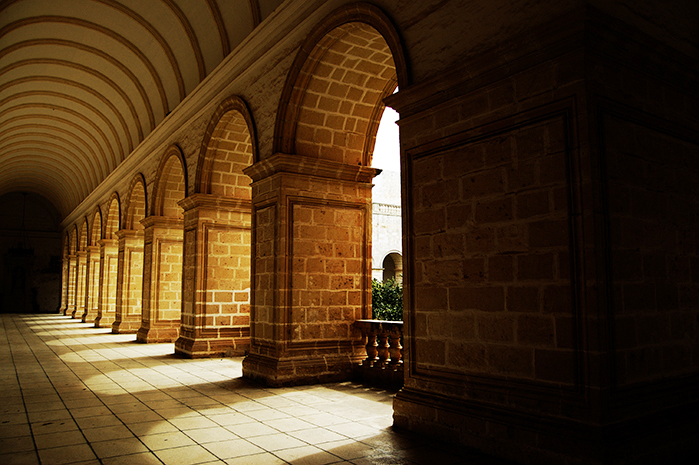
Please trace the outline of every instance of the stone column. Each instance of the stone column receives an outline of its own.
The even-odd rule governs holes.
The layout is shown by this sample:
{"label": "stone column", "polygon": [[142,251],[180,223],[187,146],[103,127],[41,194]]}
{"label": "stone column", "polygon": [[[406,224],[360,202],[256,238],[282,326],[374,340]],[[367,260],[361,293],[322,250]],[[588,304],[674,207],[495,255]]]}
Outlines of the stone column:
{"label": "stone column", "polygon": [[183,220],[159,216],[151,216],[140,221],[144,227],[143,309],[141,324],[137,337],[138,342],[173,342],[178,338],[181,319],[182,291],[182,260]]}
{"label": "stone column", "polygon": [[117,281],[118,271],[118,240],[110,239],[104,239],[99,241],[99,248],[101,264],[99,280],[99,291],[97,315],[95,319],[95,327],[111,327],[115,320],[116,312]]}
{"label": "stone column", "polygon": [[77,255],[68,255],[68,278],[67,301],[67,306],[64,315],[68,315],[72,316],[76,311],[77,264]]}
{"label": "stone column", "polygon": [[699,314],[696,273],[699,190],[699,140],[696,136],[698,98],[689,83],[696,80],[696,61],[683,64],[681,55],[602,12],[590,9],[577,11],[458,64],[435,79],[410,86],[385,100],[400,112],[406,244],[405,301],[405,384],[394,400],[394,425],[463,444],[522,463],[614,464],[629,463],[682,463],[695,456],[699,434],[698,409],[697,318]]}
{"label": "stone column", "polygon": [[83,314],[81,315],[82,321],[90,323],[94,321],[97,315],[99,299],[99,279],[101,268],[99,246],[88,246],[87,251],[86,285],[85,308]]}
{"label": "stone column", "polygon": [[116,232],[118,239],[118,261],[115,320],[112,326],[112,333],[136,333],[141,326],[143,270],[143,230],[121,230]]}
{"label": "stone column", "polygon": [[85,301],[87,281],[87,251],[77,251],[77,264],[76,287],[76,301],[75,308],[71,316],[76,319],[82,318],[82,316],[85,311]]}
{"label": "stone column", "polygon": [[190,357],[201,357],[227,355],[242,355],[249,349],[250,317],[250,230],[251,202],[204,194],[196,194],[181,200],[180,205],[184,210],[184,246],[182,320],[180,335],[175,344],[175,352]]}
{"label": "stone column", "polygon": [[377,170],[360,166],[347,165],[294,155],[278,154],[249,168],[244,172],[253,179],[253,236],[251,320],[251,349],[243,364],[244,376],[262,381],[270,385],[293,384],[345,379],[350,376],[352,365],[362,360],[364,349],[360,334],[351,326],[355,320],[369,317],[370,296],[371,182]]}
{"label": "stone column", "polygon": [[61,290],[61,304],[58,310],[59,314],[65,315],[68,307],[69,273],[70,267],[69,263],[70,261],[65,255],[62,261]]}

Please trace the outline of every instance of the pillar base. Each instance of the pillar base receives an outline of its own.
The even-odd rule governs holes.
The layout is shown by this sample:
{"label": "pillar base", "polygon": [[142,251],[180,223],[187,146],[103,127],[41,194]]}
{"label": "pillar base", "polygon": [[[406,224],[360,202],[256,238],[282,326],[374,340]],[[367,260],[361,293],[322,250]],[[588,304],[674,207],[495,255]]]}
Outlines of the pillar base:
{"label": "pillar base", "polygon": [[141,326],[138,330],[137,335],[137,342],[144,343],[169,343],[174,342],[178,339],[180,322],[178,321],[171,321],[172,325],[155,326],[145,327]]}
{"label": "pillar base", "polygon": [[84,323],[94,323],[96,316],[94,313],[91,314],[87,312],[86,312],[82,314],[81,321]]}
{"label": "pillar base", "polygon": [[97,316],[95,319],[94,323],[94,327],[97,328],[108,328],[112,327],[115,322],[115,320],[114,316]]}
{"label": "pillar base", "polygon": [[362,360],[361,356],[353,356],[349,354],[336,354],[311,357],[306,356],[284,357],[278,358],[256,354],[250,354],[243,361],[243,376],[271,387],[337,382],[353,379],[353,369]]}
{"label": "pillar base", "polygon": [[137,333],[141,326],[140,321],[114,321],[112,325],[112,333],[117,334],[130,334]]}
{"label": "pillar base", "polygon": [[186,358],[194,358],[242,356],[247,354],[250,348],[249,327],[244,328],[232,328],[229,330],[212,330],[210,335],[205,331],[192,332],[194,331],[181,330],[179,338],[175,342],[175,353]]}

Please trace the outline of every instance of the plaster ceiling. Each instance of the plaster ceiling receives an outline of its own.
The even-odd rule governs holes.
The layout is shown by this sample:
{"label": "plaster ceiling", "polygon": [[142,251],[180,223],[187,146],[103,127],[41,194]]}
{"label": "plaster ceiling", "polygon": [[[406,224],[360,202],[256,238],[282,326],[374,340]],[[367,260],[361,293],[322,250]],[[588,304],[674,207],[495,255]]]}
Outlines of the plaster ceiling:
{"label": "plaster ceiling", "polygon": [[270,9],[270,1],[244,0],[2,0],[0,4],[0,194],[17,191],[38,193],[52,202],[65,217],[126,158],[133,150],[260,22],[260,9]]}

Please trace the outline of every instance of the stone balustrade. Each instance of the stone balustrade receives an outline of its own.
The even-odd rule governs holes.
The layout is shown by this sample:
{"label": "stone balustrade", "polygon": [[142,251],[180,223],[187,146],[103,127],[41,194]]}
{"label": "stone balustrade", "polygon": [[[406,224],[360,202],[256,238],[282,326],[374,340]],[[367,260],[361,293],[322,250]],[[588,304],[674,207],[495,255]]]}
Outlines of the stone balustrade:
{"label": "stone balustrade", "polygon": [[372,384],[385,385],[398,388],[403,385],[402,335],[403,321],[365,320],[356,320],[353,325],[361,331],[365,343],[367,357],[356,367],[356,373],[361,380]]}

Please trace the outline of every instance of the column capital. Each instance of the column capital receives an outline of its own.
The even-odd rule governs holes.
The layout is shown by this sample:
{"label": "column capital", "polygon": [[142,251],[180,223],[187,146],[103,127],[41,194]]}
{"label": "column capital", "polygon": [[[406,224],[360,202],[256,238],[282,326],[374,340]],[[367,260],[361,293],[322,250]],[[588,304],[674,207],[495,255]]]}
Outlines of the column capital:
{"label": "column capital", "polygon": [[269,158],[258,162],[242,171],[255,182],[278,173],[290,173],[346,181],[364,182],[369,183],[381,170],[365,166],[344,164],[311,157],[281,153],[277,153]]}
{"label": "column capital", "polygon": [[209,194],[197,193],[178,201],[178,205],[183,208],[185,212],[198,208],[214,208],[218,210],[233,211],[239,211],[250,212],[252,209],[252,202],[248,199],[239,199],[228,197]]}

